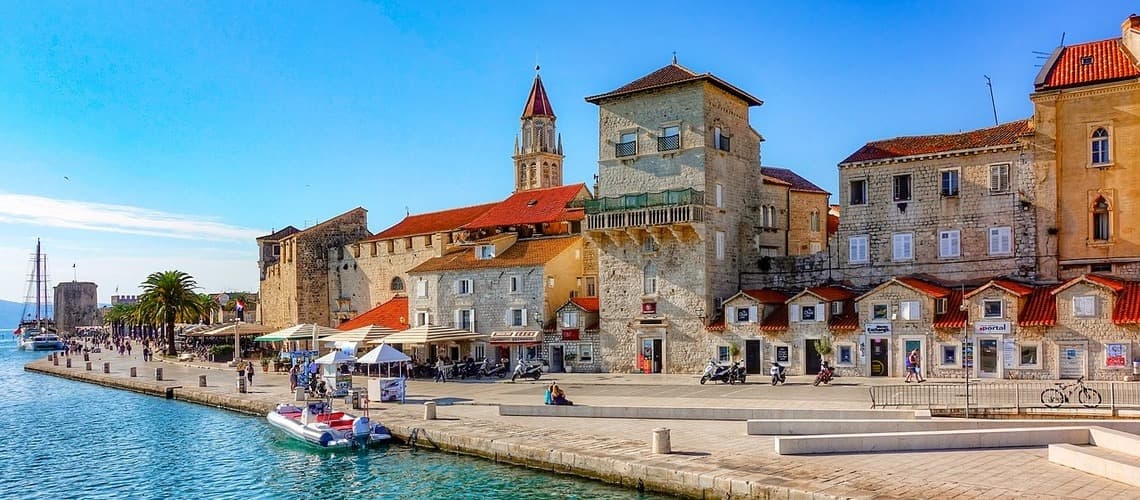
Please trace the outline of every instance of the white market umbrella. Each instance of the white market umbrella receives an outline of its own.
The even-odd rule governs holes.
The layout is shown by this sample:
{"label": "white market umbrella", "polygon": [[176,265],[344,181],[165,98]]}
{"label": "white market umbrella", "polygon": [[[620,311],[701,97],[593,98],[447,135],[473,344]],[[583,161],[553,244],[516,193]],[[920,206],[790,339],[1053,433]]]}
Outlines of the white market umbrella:
{"label": "white market umbrella", "polygon": [[380,339],[397,332],[396,330],[376,325],[367,325],[362,327],[337,333],[321,339],[324,342],[369,342]]}
{"label": "white market umbrella", "polygon": [[450,327],[428,324],[407,329],[387,336],[382,339],[368,342],[372,344],[426,344],[486,338],[486,335]]}
{"label": "white market umbrella", "polygon": [[398,350],[388,344],[384,343],[373,349],[356,360],[358,363],[367,364],[396,363],[410,361],[410,357]]}
{"label": "white market umbrella", "polygon": [[337,350],[320,357],[315,360],[315,364],[326,365],[331,365],[356,361],[356,358],[341,351]]}

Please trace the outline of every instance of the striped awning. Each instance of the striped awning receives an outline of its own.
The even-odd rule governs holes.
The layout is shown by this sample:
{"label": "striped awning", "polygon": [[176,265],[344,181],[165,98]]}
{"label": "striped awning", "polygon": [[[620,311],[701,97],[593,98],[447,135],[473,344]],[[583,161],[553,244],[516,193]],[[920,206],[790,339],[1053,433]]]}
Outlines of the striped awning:
{"label": "striped awning", "polygon": [[496,331],[492,332],[488,343],[495,344],[532,344],[541,343],[542,335],[541,331]]}

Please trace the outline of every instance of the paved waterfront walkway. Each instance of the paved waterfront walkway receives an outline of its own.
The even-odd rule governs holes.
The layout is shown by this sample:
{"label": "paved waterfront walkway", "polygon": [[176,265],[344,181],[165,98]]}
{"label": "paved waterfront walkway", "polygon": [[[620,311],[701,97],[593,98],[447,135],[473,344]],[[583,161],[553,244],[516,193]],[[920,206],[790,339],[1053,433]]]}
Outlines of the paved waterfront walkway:
{"label": "paved waterfront walkway", "polygon": [[[372,417],[404,424],[422,418],[421,401],[438,400],[440,420],[414,423],[422,428],[543,447],[553,452],[593,451],[684,471],[695,471],[714,479],[736,478],[831,496],[901,498],[1140,498],[1140,489],[1049,463],[1046,448],[897,453],[844,454],[817,456],[782,456],[775,454],[772,437],[746,435],[744,422],[641,420],[498,416],[496,403],[540,404],[548,377],[536,382],[451,382],[411,381],[406,405],[372,403]],[[675,375],[556,374],[556,378],[577,404],[637,406],[827,408],[866,409],[871,405],[866,385],[880,382],[872,379],[842,378],[832,387],[811,387],[809,377],[792,377],[787,385],[771,387],[764,376],[746,386],[698,385],[695,377]],[[125,378],[130,366],[138,367],[140,379],[153,380],[153,367],[161,366],[169,384],[196,388],[199,374],[207,375],[209,391],[236,396],[236,370],[212,363],[142,362],[138,355],[128,360],[111,353],[91,354],[93,371],[100,374],[103,360],[111,362],[113,376]],[[286,373],[265,373],[258,370],[249,393],[240,397],[270,403],[290,400]],[[652,428],[671,427],[674,454],[665,456],[648,454]],[[74,370],[84,370],[81,356],[72,358]],[[364,385],[363,376],[355,382]]]}

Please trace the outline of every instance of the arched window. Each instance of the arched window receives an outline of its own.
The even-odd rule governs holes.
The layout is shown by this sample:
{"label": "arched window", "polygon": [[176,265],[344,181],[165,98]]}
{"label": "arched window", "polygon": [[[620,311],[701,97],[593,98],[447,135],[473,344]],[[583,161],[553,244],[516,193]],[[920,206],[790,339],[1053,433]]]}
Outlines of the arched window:
{"label": "arched window", "polygon": [[1092,219],[1093,229],[1093,240],[1100,241],[1106,241],[1110,240],[1110,208],[1107,200],[1103,197],[1098,197],[1093,206],[1093,215]]}
{"label": "arched window", "polygon": [[518,185],[522,186],[526,186],[526,169],[525,165],[520,163],[517,168],[518,174],[517,172],[518,178]]}
{"label": "arched window", "polygon": [[652,262],[648,262],[643,269],[643,290],[645,294],[652,294],[657,292],[657,287],[658,273],[657,266]]}
{"label": "arched window", "polygon": [[1091,161],[1092,165],[1102,165],[1110,163],[1109,133],[1104,127],[1099,127],[1093,133],[1091,139]]}
{"label": "arched window", "polygon": [[394,292],[403,291],[405,288],[403,280],[399,277],[394,277],[391,281],[390,286],[390,290]]}

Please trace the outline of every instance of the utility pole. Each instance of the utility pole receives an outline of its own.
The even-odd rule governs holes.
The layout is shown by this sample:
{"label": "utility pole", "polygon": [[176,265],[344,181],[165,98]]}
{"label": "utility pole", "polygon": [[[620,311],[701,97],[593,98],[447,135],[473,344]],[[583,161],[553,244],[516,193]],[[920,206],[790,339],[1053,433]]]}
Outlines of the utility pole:
{"label": "utility pole", "polygon": [[991,101],[991,105],[993,110],[993,114],[995,126],[999,124],[996,109],[996,102],[994,98],[992,81],[990,77],[986,75],[983,75],[986,80],[990,95]]}

